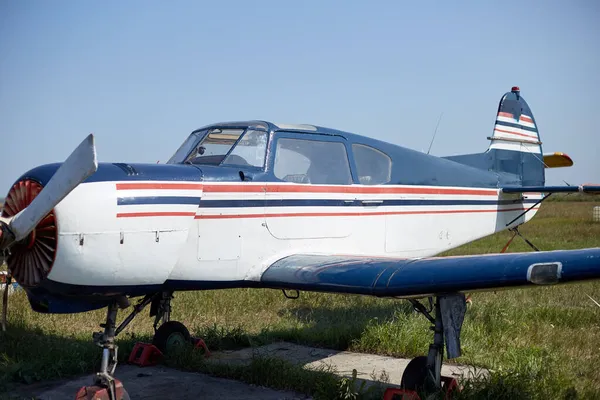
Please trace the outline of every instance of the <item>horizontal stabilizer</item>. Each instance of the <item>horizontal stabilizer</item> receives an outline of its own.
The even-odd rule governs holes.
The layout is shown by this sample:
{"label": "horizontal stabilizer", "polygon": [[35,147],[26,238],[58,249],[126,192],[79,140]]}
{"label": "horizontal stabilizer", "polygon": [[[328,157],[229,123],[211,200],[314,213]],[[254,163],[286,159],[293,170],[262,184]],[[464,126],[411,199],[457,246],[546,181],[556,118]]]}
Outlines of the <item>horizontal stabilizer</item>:
{"label": "horizontal stabilizer", "polygon": [[553,168],[570,167],[573,165],[573,161],[568,155],[561,152],[552,153],[544,154],[543,157],[545,168]]}
{"label": "horizontal stabilizer", "polygon": [[588,185],[572,186],[523,186],[507,187],[501,188],[503,193],[573,193],[600,194],[600,184],[586,184]]}

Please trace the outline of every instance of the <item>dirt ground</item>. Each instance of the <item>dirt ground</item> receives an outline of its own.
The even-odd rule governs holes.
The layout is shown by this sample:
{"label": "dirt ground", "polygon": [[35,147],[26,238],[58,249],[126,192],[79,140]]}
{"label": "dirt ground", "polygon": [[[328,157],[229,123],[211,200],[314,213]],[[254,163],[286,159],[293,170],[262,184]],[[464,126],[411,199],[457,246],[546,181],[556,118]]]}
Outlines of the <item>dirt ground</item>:
{"label": "dirt ground", "polygon": [[[117,378],[122,381],[132,400],[142,399],[213,400],[238,400],[242,399],[287,400],[309,399],[304,395],[248,385],[237,381],[211,377],[203,374],[184,372],[160,366],[142,368],[130,365],[118,365],[116,373]],[[90,375],[63,382],[52,382],[24,387],[9,395],[9,399],[26,399],[53,400],[74,399],[77,392],[82,386],[91,385],[94,375]]]}

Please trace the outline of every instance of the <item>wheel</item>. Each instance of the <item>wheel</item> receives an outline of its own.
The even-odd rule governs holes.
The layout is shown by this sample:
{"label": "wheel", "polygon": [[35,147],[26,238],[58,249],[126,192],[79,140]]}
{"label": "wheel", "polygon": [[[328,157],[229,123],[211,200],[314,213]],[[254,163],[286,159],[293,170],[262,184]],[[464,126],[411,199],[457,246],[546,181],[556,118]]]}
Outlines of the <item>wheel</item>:
{"label": "wheel", "polygon": [[411,360],[407,366],[403,374],[401,382],[401,386],[403,389],[416,391],[422,389],[425,383],[427,375],[427,356],[420,356]]}
{"label": "wheel", "polygon": [[177,321],[168,321],[160,326],[155,333],[152,344],[158,348],[163,354],[167,354],[171,353],[179,348],[181,348],[187,343],[191,343],[191,338],[188,329],[181,323]]}

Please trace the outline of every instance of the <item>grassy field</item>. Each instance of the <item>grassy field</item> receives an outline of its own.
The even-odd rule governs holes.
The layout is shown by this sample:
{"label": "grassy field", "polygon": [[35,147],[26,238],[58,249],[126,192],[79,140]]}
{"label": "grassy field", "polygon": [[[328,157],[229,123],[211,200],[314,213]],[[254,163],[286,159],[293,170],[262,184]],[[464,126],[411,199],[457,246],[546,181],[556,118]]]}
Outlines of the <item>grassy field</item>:
{"label": "grassy field", "polygon": [[[452,361],[486,367],[494,371],[486,382],[467,382],[462,398],[479,399],[513,398],[535,399],[562,398],[600,399],[600,308],[591,301],[588,295],[600,302],[600,281],[569,285],[480,293],[473,293],[473,305],[468,309],[462,333],[463,357]],[[331,348],[404,357],[410,357],[425,354],[432,338],[425,318],[413,312],[406,301],[302,292],[298,300],[288,300],[277,290],[238,289],[207,292],[178,293],[173,303],[174,310],[172,318],[184,322],[194,334],[204,337],[213,349],[233,348],[282,340]],[[42,315],[31,312],[25,297],[22,293],[11,296],[9,330],[0,337],[0,389],[9,390],[17,384],[70,376],[89,372],[98,366],[101,351],[91,343],[91,333],[104,318],[104,310],[74,315]],[[186,353],[164,360],[168,364],[181,368],[236,378],[251,383],[307,392],[319,398],[334,398],[341,393],[340,386],[345,384],[324,371],[305,371],[280,361],[256,359],[249,367],[218,367],[204,362],[201,357]],[[555,201],[546,203],[532,222],[521,228],[521,232],[543,250],[600,247],[600,223],[591,221],[592,206],[600,203]],[[151,319],[139,315],[120,337],[120,358],[124,359],[135,340],[151,340]],[[463,254],[498,252],[511,236],[507,231],[454,250],[448,254]],[[530,251],[529,247],[517,236],[508,251]]]}

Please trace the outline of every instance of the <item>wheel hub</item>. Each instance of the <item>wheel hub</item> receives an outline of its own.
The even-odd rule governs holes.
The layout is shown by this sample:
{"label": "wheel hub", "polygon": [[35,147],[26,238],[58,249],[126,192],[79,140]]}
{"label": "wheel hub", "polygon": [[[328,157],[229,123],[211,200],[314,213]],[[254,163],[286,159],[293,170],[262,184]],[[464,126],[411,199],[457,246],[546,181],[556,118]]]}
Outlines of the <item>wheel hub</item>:
{"label": "wheel hub", "polygon": [[181,348],[185,342],[185,339],[181,333],[175,332],[174,331],[167,339],[166,344],[168,349],[172,351],[173,350],[179,348]]}

